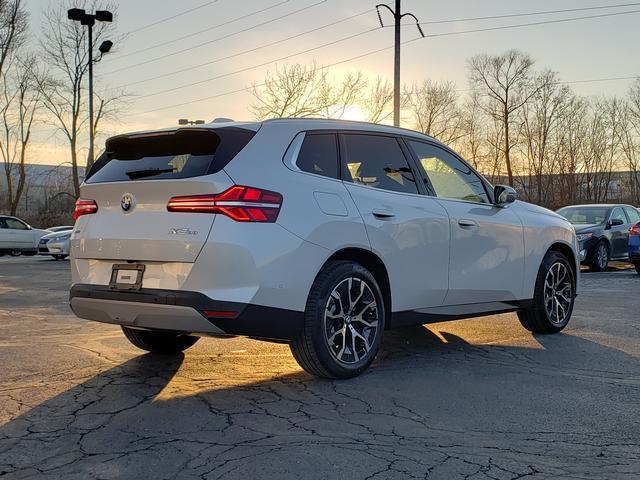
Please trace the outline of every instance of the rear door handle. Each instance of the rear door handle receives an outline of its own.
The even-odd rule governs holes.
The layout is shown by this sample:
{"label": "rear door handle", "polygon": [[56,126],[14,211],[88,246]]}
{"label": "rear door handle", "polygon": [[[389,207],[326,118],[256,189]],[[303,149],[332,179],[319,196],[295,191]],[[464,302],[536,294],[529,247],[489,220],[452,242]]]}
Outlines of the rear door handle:
{"label": "rear door handle", "polygon": [[469,228],[476,227],[479,225],[474,220],[466,219],[459,219],[458,222],[459,226],[463,227],[464,228]]}
{"label": "rear door handle", "polygon": [[381,219],[387,219],[395,217],[395,212],[394,214],[391,210],[379,209],[373,209],[372,213],[376,218]]}

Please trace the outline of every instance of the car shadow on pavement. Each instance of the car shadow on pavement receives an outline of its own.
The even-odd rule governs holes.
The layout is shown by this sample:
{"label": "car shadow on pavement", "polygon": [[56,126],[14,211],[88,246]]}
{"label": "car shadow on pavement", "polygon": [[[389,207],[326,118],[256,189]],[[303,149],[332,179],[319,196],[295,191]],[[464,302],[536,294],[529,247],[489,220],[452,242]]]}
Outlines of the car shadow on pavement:
{"label": "car shadow on pavement", "polygon": [[[0,478],[288,478],[363,478],[378,474],[380,478],[405,478],[401,472],[422,476],[440,473],[445,478],[462,478],[478,471],[501,473],[503,479],[542,472],[560,476],[586,471],[616,474],[618,465],[638,469],[638,417],[638,359],[623,352],[568,334],[537,338],[540,348],[497,345],[471,345],[455,334],[414,327],[387,333],[380,356],[368,373],[347,381],[317,380],[300,371],[280,376],[258,378],[247,368],[242,371],[242,357],[220,357],[216,375],[184,376],[180,368],[203,357],[141,355],[108,370],[36,406],[0,427]],[[619,396],[616,406],[594,412],[599,402],[606,402],[612,395]],[[596,413],[611,431],[601,432],[588,420]],[[631,392],[623,391],[626,385],[636,386]],[[567,364],[567,353],[577,358]]]}

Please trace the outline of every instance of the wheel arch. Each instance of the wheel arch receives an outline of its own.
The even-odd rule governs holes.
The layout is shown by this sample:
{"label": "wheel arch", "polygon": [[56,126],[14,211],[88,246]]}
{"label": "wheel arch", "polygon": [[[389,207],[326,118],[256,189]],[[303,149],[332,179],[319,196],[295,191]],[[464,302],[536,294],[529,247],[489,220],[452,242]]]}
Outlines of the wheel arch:
{"label": "wheel arch", "polygon": [[378,283],[384,297],[385,313],[387,319],[385,329],[389,329],[391,325],[392,299],[390,282],[388,272],[384,263],[380,257],[371,251],[361,248],[352,247],[342,249],[337,251],[328,258],[322,266],[321,270],[329,261],[343,260],[352,261],[358,263],[370,271]]}
{"label": "wheel arch", "polygon": [[552,251],[560,253],[564,255],[569,261],[573,272],[574,278],[577,285],[578,277],[578,264],[576,255],[573,249],[568,244],[560,242],[554,242],[548,249],[545,255]]}
{"label": "wheel arch", "polygon": [[[598,240],[592,248],[591,250],[592,250],[598,245],[602,243],[606,244],[608,252],[608,259],[611,259],[612,250],[612,246],[610,241],[607,237],[603,235],[602,237],[598,239]],[[588,253],[591,254],[594,252],[592,251]]]}

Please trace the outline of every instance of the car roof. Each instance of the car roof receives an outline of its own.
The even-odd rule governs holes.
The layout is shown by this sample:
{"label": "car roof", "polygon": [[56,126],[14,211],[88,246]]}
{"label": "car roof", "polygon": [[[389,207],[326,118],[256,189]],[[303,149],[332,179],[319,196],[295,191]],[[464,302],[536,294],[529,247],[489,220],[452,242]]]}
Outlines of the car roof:
{"label": "car roof", "polygon": [[227,128],[231,127],[248,129],[257,132],[263,125],[276,124],[288,126],[296,130],[330,129],[337,130],[358,130],[391,134],[401,136],[410,136],[420,139],[427,140],[445,146],[443,143],[434,138],[417,131],[403,128],[380,124],[366,122],[334,119],[314,118],[275,118],[262,121],[225,121],[214,121],[202,124],[133,132],[128,132],[114,137],[152,134],[153,133],[193,129],[208,129]]}
{"label": "car roof", "polygon": [[304,129],[324,129],[328,128],[340,130],[362,130],[373,131],[398,135],[405,135],[421,137],[440,143],[434,138],[417,131],[404,128],[381,124],[361,121],[357,121],[336,119],[312,118],[276,118],[266,120],[262,123],[268,124],[273,123],[288,124],[298,126],[304,125]]}
{"label": "car roof", "polygon": [[637,208],[627,204],[582,204],[578,205],[568,205],[560,208],[569,208],[590,207],[610,208],[617,207],[624,207]]}

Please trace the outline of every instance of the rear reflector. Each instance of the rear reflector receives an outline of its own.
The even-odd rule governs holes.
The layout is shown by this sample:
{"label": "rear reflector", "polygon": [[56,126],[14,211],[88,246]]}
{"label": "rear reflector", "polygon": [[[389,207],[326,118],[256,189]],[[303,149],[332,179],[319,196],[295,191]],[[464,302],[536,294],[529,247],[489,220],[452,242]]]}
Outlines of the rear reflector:
{"label": "rear reflector", "polygon": [[75,221],[81,216],[89,214],[95,214],[98,210],[98,206],[95,200],[87,199],[83,199],[81,198],[76,201],[74,213],[73,217]]}
{"label": "rear reflector", "polygon": [[634,225],[629,229],[629,235],[640,235],[640,223],[638,223]]}
{"label": "rear reflector", "polygon": [[219,194],[178,196],[171,198],[167,205],[167,210],[170,212],[223,214],[238,222],[265,222],[272,223],[276,221],[282,204],[283,197],[279,193],[256,188],[236,185]]}

